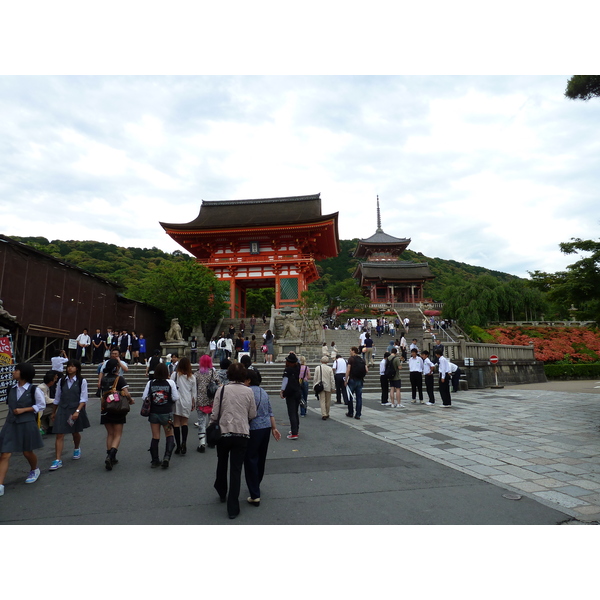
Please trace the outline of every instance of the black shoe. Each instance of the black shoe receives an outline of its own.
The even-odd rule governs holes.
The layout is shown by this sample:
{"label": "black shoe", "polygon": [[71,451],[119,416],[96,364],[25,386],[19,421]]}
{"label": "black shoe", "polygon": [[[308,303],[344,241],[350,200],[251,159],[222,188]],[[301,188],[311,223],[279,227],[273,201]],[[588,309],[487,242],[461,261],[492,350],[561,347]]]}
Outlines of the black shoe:
{"label": "black shoe", "polygon": [[178,446],[174,451],[175,454],[178,455],[181,453],[181,447]]}
{"label": "black shoe", "polygon": [[197,452],[202,453],[204,453],[206,449],[206,446],[204,445],[199,445],[197,448]]}
{"label": "black shoe", "polygon": [[105,461],[105,469],[109,471],[112,470],[112,463],[110,458],[110,454],[107,454]]}
{"label": "black shoe", "polygon": [[337,401],[334,403],[338,404],[342,404],[342,402],[341,401]]}
{"label": "black shoe", "polygon": [[347,413],[345,413],[346,416],[352,418],[353,416],[353,414]]}
{"label": "black shoe", "polygon": [[358,420],[360,420],[360,416],[355,416],[354,418]]}
{"label": "black shoe", "polygon": [[185,455],[187,451],[187,448],[185,443],[183,443],[181,447],[181,455]]}
{"label": "black shoe", "polygon": [[151,461],[151,468],[156,468],[160,466],[161,464],[161,462],[157,459]]}

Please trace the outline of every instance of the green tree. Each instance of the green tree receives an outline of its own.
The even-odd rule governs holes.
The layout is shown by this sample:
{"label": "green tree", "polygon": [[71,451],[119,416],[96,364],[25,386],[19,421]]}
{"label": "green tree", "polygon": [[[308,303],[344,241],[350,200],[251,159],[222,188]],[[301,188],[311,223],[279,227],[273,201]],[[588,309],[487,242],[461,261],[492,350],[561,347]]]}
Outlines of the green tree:
{"label": "green tree", "polygon": [[190,328],[202,324],[205,330],[221,316],[226,306],[225,298],[229,287],[217,279],[213,272],[192,260],[179,259],[173,260],[164,260],[154,267],[146,277],[130,290],[132,299],[145,302],[163,310],[167,319],[178,318],[182,327]]}
{"label": "green tree", "polygon": [[275,288],[261,288],[259,289],[248,289],[246,295],[246,315],[250,316],[251,315],[259,316],[263,314],[263,312],[270,316],[271,312],[271,307],[275,302]]}
{"label": "green tree", "polygon": [[593,97],[597,97],[600,96],[600,75],[573,75],[568,81],[564,96],[570,99],[580,99],[586,101]]}

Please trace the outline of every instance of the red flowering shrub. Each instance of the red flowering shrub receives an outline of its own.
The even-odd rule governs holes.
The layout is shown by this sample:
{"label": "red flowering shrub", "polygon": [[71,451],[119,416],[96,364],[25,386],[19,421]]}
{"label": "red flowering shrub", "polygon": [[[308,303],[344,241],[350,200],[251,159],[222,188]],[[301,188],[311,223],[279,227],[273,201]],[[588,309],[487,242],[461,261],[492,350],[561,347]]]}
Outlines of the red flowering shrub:
{"label": "red flowering shrub", "polygon": [[524,327],[495,327],[486,329],[486,332],[494,337],[496,343],[511,345],[528,345],[533,341],[536,359],[548,363],[561,361],[572,363],[596,362],[600,360],[600,333],[586,328],[536,327]]}

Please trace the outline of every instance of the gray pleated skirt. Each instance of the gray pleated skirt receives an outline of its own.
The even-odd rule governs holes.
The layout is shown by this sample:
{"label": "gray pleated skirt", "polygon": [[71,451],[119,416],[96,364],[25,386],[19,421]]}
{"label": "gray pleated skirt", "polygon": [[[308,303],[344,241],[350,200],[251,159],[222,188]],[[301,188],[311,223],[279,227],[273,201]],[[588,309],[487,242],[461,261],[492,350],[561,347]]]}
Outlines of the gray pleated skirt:
{"label": "gray pleated skirt", "polygon": [[0,432],[0,453],[8,453],[32,451],[36,449],[44,446],[36,420],[34,421],[29,421],[22,423],[6,422]]}
{"label": "gray pleated skirt", "polygon": [[53,427],[53,434],[62,434],[79,433],[83,431],[83,429],[90,427],[90,425],[85,406],[81,411],[73,426],[68,425],[68,418],[73,414],[74,410],[59,405]]}

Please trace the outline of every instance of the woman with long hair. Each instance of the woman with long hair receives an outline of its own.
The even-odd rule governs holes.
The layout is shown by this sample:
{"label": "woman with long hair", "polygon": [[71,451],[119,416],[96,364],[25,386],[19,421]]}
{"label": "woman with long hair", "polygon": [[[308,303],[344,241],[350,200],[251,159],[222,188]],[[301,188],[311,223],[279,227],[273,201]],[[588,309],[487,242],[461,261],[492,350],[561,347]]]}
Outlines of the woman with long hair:
{"label": "woman with long hair", "polygon": [[192,365],[190,359],[185,356],[179,360],[174,372],[172,373],[171,378],[176,384],[179,394],[179,398],[176,402],[174,408],[174,436],[176,445],[175,454],[185,455],[187,451],[188,423],[189,415],[196,405],[196,384],[192,369]]}
{"label": "woman with long hair", "polygon": [[50,466],[50,470],[55,471],[63,466],[61,458],[64,445],[64,434],[72,434],[74,445],[73,460],[81,459],[81,432],[90,425],[86,412],[86,407],[88,399],[88,388],[87,381],[81,377],[81,363],[77,360],[69,360],[66,364],[66,373],[62,378],[57,386],[56,395],[54,401],[54,411],[53,416],[54,422],[53,431],[56,435],[55,444],[55,459]]}
{"label": "woman with long hair", "polygon": [[286,358],[280,394],[281,398],[285,398],[290,422],[291,430],[286,438],[293,440],[298,439],[299,429],[299,421],[298,410],[301,398],[301,392],[299,379],[300,373],[300,368],[297,356],[291,352]]}
{"label": "woman with long hair", "polygon": [[308,394],[309,386],[309,381],[311,377],[310,368],[306,364],[306,360],[304,356],[300,356],[299,360],[300,362],[300,369],[299,378],[301,390],[301,394],[300,417],[306,417],[307,411]]}
{"label": "woman with long hair", "polygon": [[[123,431],[123,427],[126,422],[126,414],[114,414],[105,410],[101,415],[100,424],[104,425],[107,433],[106,444],[107,454],[105,460],[105,468],[110,471],[118,462],[116,457]],[[120,394],[124,395],[127,399],[130,405],[135,403],[129,392],[128,388],[128,384],[123,376],[119,376],[120,363],[118,359],[112,358],[107,361],[103,371],[104,375],[101,382],[101,390],[103,394],[114,388]]]}
{"label": "woman with long hair", "polygon": [[13,452],[22,452],[30,467],[30,473],[24,483],[32,483],[36,481],[40,474],[37,457],[33,450],[44,446],[37,422],[37,414],[43,411],[45,407],[44,391],[31,385],[35,374],[35,367],[30,363],[20,363],[15,366],[12,376],[15,383],[9,390],[7,399],[8,411],[5,423],[0,432],[0,497],[4,494],[4,480],[8,470],[10,457]]}
{"label": "woman with long hair", "polygon": [[[212,412],[214,398],[209,398],[207,392],[208,386],[212,380],[221,386],[221,382],[212,364],[212,359],[209,355],[205,354],[200,357],[199,370],[195,373],[196,396],[197,400],[196,407],[198,418],[198,443],[197,452],[204,453],[206,449],[206,428],[209,422],[211,412]],[[229,363],[228,359],[224,360]]]}
{"label": "woman with long hair", "polygon": [[[215,397],[211,422],[219,422],[221,437],[217,443],[217,466],[214,486],[222,502],[227,502],[227,511],[230,519],[236,518],[240,512],[239,497],[241,482],[241,473],[246,449],[250,436],[249,422],[256,417],[256,406],[253,392],[244,384],[248,379],[247,368],[241,363],[235,363],[230,365],[227,372],[229,383],[218,391]],[[229,469],[229,484],[227,477]]]}
{"label": "woman with long hair", "polygon": [[[148,420],[151,426],[152,437],[150,449],[151,457],[151,468],[159,467],[168,468],[170,459],[175,446],[173,430],[173,416],[172,411],[174,403],[180,398],[176,385],[169,377],[168,367],[165,363],[159,362],[154,369],[154,378],[147,383],[143,394],[143,400],[150,396],[150,413]],[[166,448],[162,463],[159,459],[159,446],[161,425],[164,430],[166,441]]]}
{"label": "woman with long hair", "polygon": [[267,347],[267,351],[265,355],[265,364],[273,364],[274,345],[274,337],[270,329],[266,331],[264,339],[265,344]]}

